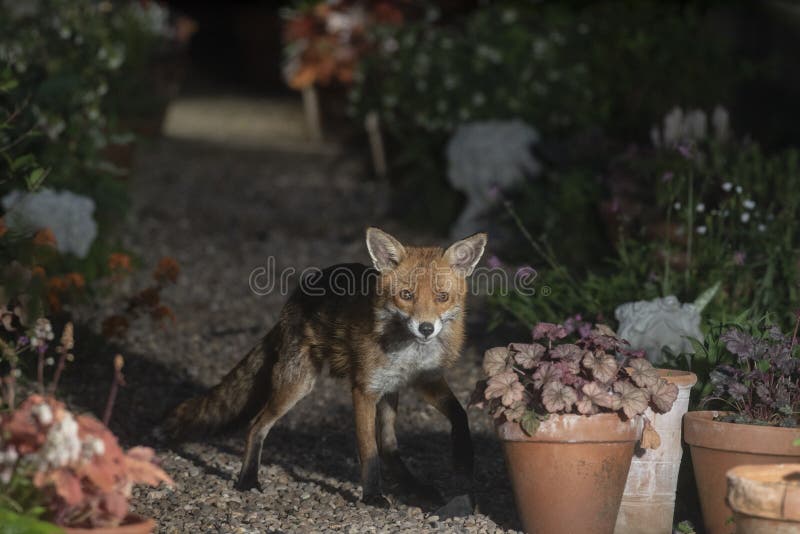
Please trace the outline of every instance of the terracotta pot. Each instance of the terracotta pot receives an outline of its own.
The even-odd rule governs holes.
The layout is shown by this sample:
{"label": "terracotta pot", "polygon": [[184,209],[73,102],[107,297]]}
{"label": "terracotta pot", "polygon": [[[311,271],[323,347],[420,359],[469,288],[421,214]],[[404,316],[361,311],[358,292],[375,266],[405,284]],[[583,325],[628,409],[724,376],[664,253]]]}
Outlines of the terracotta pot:
{"label": "terracotta pot", "polygon": [[726,472],[736,466],[754,464],[795,463],[800,461],[800,447],[792,447],[792,442],[800,436],[800,429],[740,424],[715,421],[715,417],[727,413],[714,411],[688,412],[684,418],[684,439],[689,444],[705,527],[708,534],[731,534],[735,527],[729,521],[733,514],[726,502]]}
{"label": "terracotta pot", "polygon": [[615,534],[662,534],[672,531],[676,489],[683,451],[681,435],[683,416],[688,408],[691,388],[697,381],[696,374],[685,371],[659,369],[659,375],[679,388],[678,396],[671,410],[664,414],[656,414],[649,407],[645,414],[658,432],[661,442],[660,448],[653,450],[636,449],[629,472],[615,529]]}
{"label": "terracotta pot", "polygon": [[727,503],[733,509],[737,534],[787,534],[800,532],[800,464],[741,465],[727,472],[728,489]]}
{"label": "terracotta pot", "polygon": [[155,520],[151,518],[143,518],[133,515],[129,515],[126,519],[124,524],[116,527],[80,528],[62,527],[66,534],[150,534],[155,530],[156,524]]}
{"label": "terracotta pot", "polygon": [[598,414],[591,416],[567,415],[552,415],[540,425],[534,436],[527,436],[517,424],[505,422],[497,427],[498,436],[504,441],[505,456],[519,515],[526,532],[540,534],[609,534],[613,531],[636,441],[640,435],[641,425],[639,418],[623,421],[615,414]]}

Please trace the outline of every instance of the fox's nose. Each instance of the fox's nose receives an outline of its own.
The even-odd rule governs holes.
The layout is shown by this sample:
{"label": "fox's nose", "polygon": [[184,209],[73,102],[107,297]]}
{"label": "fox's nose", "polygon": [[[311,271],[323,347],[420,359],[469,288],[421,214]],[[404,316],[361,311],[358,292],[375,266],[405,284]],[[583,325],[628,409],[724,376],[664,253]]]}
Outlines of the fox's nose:
{"label": "fox's nose", "polygon": [[430,336],[434,331],[434,326],[432,323],[428,322],[424,322],[420,324],[419,325],[418,329],[420,333],[426,337]]}

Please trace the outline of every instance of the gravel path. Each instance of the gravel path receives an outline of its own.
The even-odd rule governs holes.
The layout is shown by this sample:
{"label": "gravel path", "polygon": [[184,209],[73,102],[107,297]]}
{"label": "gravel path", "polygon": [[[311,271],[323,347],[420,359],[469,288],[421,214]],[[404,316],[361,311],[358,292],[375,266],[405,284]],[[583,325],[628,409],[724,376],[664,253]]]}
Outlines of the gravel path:
{"label": "gravel path", "polygon": [[[132,183],[134,206],[125,243],[149,268],[163,255],[175,256],[182,268],[180,282],[162,295],[177,315],[175,324],[163,330],[141,320],[117,349],[125,355],[128,386],[121,391],[112,427],[126,444],[150,443],[149,432],[166,410],[179,401],[214,384],[271,325],[286,298],[278,292],[258,297],[247,286],[250,272],[274,255],[277,268],[319,266],[345,261],[367,261],[362,230],[369,224],[378,224],[413,242],[430,242],[430,237],[409,234],[381,216],[384,194],[374,184],[357,178],[364,174],[359,161],[340,156],[240,151],[185,142],[161,140],[138,149]],[[243,448],[242,434],[212,438],[173,449],[157,448],[164,467],[176,480],[176,489],[136,489],[134,506],[138,513],[157,518],[160,532],[507,532],[519,528],[499,444],[492,436],[485,413],[470,412],[475,445],[480,514],[450,519],[436,517],[433,506],[413,501],[387,481],[391,510],[383,510],[361,505],[351,403],[346,385],[328,377],[318,382],[315,390],[276,425],[266,440],[260,477],[264,490],[241,493],[232,488]],[[445,419],[410,394],[401,397],[398,433],[401,449],[412,469],[427,478],[450,498],[449,427]],[[76,363],[64,378],[67,398],[100,413],[107,386],[107,367]],[[479,374],[479,355],[488,345],[484,322],[474,314],[470,322],[470,344],[459,367],[447,376],[455,392],[465,403]],[[95,320],[107,313],[111,297],[84,313]]]}

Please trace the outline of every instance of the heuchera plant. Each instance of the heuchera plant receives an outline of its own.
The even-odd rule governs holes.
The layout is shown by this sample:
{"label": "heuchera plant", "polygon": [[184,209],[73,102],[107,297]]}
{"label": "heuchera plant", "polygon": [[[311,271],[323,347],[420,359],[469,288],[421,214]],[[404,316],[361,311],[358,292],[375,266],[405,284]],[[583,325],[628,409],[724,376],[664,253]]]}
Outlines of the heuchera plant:
{"label": "heuchera plant", "polygon": [[747,330],[735,327],[724,332],[720,337],[726,348],[735,358],[734,363],[719,364],[710,374],[710,378],[715,391],[702,402],[723,404],[734,413],[719,415],[718,420],[738,423],[798,427],[798,415],[800,411],[800,356],[797,343],[798,327],[800,323],[800,312],[792,337],[783,334],[776,326],[770,326],[762,323]]}
{"label": "heuchera plant", "polygon": [[[601,324],[572,343],[567,341],[569,332],[566,326],[540,322],[533,329],[533,344],[512,343],[507,347],[492,348],[485,353],[483,367],[488,379],[478,382],[473,398],[473,405],[488,407],[489,412],[500,422],[506,421],[517,422],[528,435],[535,434],[540,422],[552,414],[576,414],[588,416],[599,413],[618,413],[620,417],[631,418],[642,415],[649,406],[657,413],[664,413],[670,410],[678,394],[677,386],[659,377],[658,373],[641,352],[629,350],[627,341],[618,338],[610,328]],[[657,446],[657,437],[651,435],[653,446]],[[654,432],[648,422],[646,428],[650,433]]]}

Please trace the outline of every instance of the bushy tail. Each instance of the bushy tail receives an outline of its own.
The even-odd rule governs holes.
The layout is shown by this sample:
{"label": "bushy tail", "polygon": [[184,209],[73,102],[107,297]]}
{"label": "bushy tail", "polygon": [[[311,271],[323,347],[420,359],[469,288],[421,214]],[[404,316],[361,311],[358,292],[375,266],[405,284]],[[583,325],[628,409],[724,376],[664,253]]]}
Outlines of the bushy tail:
{"label": "bushy tail", "polygon": [[231,428],[254,417],[267,401],[271,388],[271,379],[272,369],[276,360],[280,337],[279,326],[275,326],[219,383],[205,394],[185,401],[175,408],[160,427],[159,432],[165,438],[178,441],[210,435]]}

